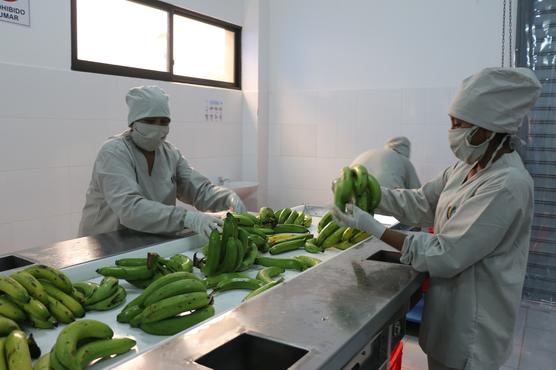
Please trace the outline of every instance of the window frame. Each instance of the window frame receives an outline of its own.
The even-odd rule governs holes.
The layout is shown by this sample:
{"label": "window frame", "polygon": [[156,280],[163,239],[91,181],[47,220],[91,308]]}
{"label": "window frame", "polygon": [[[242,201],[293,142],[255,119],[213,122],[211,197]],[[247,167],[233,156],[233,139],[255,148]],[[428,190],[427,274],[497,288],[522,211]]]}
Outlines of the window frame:
{"label": "window frame", "polygon": [[[82,60],[78,59],[77,30],[77,0],[71,0],[71,70],[85,72],[158,80],[232,89],[241,89],[241,41],[242,27],[234,24],[230,23],[179,7],[156,0],[127,0],[168,12],[168,72],[164,72],[146,69]],[[173,23],[174,15],[182,16],[230,31],[234,33],[234,82],[229,82],[177,75],[173,74]]]}

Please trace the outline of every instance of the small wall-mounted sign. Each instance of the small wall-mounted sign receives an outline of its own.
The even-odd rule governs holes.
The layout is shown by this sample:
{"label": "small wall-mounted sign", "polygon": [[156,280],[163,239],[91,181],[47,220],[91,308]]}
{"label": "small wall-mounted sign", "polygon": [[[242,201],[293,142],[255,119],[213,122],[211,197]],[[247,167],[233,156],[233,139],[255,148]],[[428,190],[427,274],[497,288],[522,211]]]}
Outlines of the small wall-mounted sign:
{"label": "small wall-mounted sign", "polygon": [[223,122],[224,104],[223,100],[212,99],[208,99],[206,102],[204,114],[206,122]]}
{"label": "small wall-mounted sign", "polygon": [[3,21],[18,24],[30,26],[30,6],[29,4],[30,0],[0,0],[0,21]]}

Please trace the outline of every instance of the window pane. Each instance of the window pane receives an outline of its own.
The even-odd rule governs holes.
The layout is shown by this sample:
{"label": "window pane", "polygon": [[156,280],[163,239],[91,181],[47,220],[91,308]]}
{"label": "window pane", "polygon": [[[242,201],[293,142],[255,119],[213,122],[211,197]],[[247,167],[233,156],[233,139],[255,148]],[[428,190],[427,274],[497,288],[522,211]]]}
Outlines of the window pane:
{"label": "window pane", "polygon": [[181,16],[174,15],[174,74],[184,76],[228,82],[234,83],[234,32],[229,31],[222,28]]}
{"label": "window pane", "polygon": [[168,51],[168,12],[125,0],[77,0],[77,36],[78,50],[77,59],[160,71],[168,71],[167,55]]}

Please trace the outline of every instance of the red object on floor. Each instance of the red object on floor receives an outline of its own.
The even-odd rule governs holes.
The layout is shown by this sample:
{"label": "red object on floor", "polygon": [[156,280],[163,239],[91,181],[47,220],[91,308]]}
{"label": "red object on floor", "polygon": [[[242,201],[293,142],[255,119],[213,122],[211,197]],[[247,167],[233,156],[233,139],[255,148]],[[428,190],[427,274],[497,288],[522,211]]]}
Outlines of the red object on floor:
{"label": "red object on floor", "polygon": [[389,365],[389,370],[401,370],[402,366],[403,348],[403,340],[401,340],[392,351],[391,353]]}

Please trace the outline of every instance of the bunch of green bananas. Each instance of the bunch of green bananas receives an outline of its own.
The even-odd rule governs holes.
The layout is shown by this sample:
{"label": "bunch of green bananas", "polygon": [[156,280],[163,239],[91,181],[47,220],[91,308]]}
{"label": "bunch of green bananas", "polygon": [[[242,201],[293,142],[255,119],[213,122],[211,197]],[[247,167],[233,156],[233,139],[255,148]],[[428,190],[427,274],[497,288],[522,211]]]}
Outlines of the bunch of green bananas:
{"label": "bunch of green bananas", "polygon": [[110,310],[119,306],[124,303],[127,295],[125,288],[119,285],[119,280],[113,277],[108,276],[103,279],[99,285],[93,282],[85,281],[73,284],[75,290],[81,293],[83,297],[83,302],[87,311],[103,311]]}
{"label": "bunch of green bananas", "polygon": [[289,208],[284,208],[279,210],[275,213],[275,217],[277,221],[276,224],[285,224],[298,225],[303,226],[307,228],[311,226],[312,222],[312,216],[307,215],[303,212],[298,212]]}
{"label": "bunch of green bananas", "polygon": [[228,273],[247,270],[253,263],[258,254],[258,243],[266,244],[266,235],[262,236],[254,231],[248,232],[249,226],[241,227],[237,217],[228,212],[224,222],[221,235],[217,230],[213,230],[209,238],[209,242],[207,247],[203,249],[205,257],[199,261],[194,256],[194,262],[201,270],[205,276],[213,276],[222,273]]}
{"label": "bunch of green bananas", "polygon": [[98,359],[108,357],[125,353],[135,346],[136,342],[130,338],[113,338],[113,331],[109,326],[99,321],[84,319],[71,323],[61,331],[50,353],[46,354],[37,360],[34,370],[45,370],[49,369],[58,370],[70,369],[75,370],[79,370],[85,368],[92,362]]}
{"label": "bunch of green bananas", "polygon": [[74,321],[76,317],[82,317],[85,313],[79,292],[75,291],[69,278],[61,271],[52,267],[44,265],[34,265],[14,273],[9,276],[0,276],[0,291],[6,294],[0,296],[0,317],[8,318],[18,323],[26,322],[35,327],[44,329],[55,328],[58,322],[67,323]]}
{"label": "bunch of green bananas", "polygon": [[333,185],[334,199],[334,204],[344,212],[346,203],[353,202],[360,208],[370,213],[379,205],[381,197],[381,191],[380,186],[375,177],[371,175],[363,165],[355,165],[351,167],[343,167],[341,176],[335,180]]}
{"label": "bunch of green bananas", "polygon": [[176,272],[161,277],[146,288],[142,294],[126,305],[117,317],[118,322],[129,323],[134,327],[139,327],[147,333],[155,335],[173,335],[190,327],[214,315],[213,298],[207,294],[205,282],[193,273],[185,272]]}
{"label": "bunch of green bananas", "polygon": [[132,285],[140,289],[144,289],[157,279],[170,273],[184,271],[191,272],[193,268],[193,261],[188,257],[182,254],[177,254],[169,258],[164,258],[155,253],[148,253],[146,258],[123,258],[115,261],[115,266],[108,266],[97,269],[97,273],[105,276],[109,276],[125,280]]}
{"label": "bunch of green bananas", "polygon": [[319,233],[316,239],[307,241],[305,245],[305,250],[312,253],[318,252],[318,249],[323,250],[332,247],[344,250],[368,238],[369,236],[366,232],[357,230],[350,227],[340,226],[332,219],[332,214],[329,210],[323,216],[319,222],[317,229]]}
{"label": "bunch of green bananas", "polygon": [[12,328],[7,334],[4,330],[8,329],[3,322],[0,326],[0,330],[2,330],[2,336],[0,339],[0,369],[15,370],[33,370],[32,359],[40,356],[40,351],[33,356],[33,350],[31,344],[31,340],[36,345],[32,339],[32,337],[28,338],[26,334],[18,328]]}

